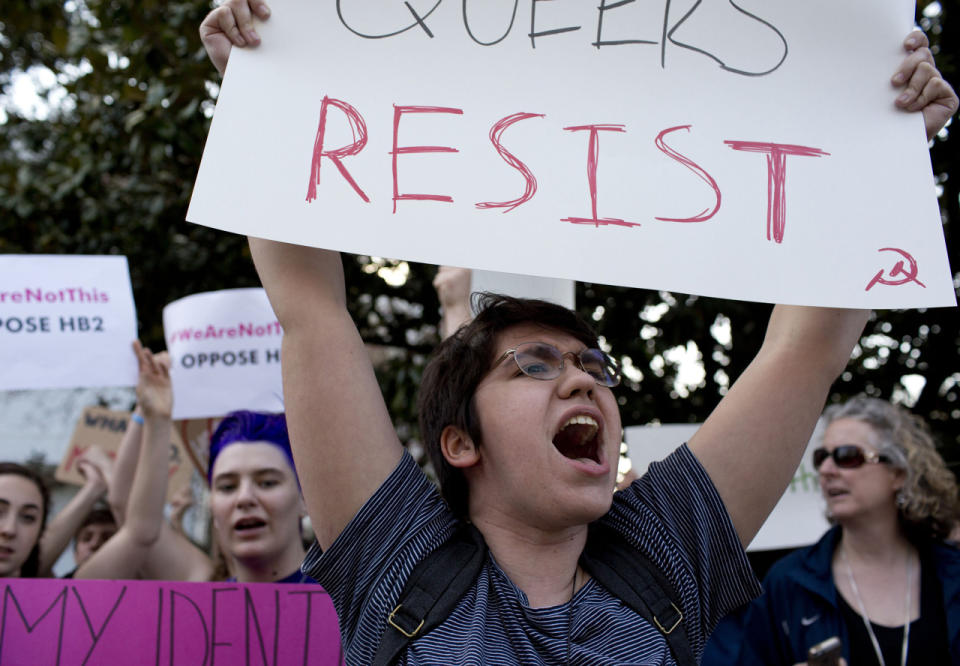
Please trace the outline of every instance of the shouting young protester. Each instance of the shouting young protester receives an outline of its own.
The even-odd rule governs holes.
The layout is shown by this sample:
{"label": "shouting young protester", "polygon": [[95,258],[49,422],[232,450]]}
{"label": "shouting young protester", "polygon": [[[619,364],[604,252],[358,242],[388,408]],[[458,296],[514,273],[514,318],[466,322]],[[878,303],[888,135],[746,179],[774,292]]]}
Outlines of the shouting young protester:
{"label": "shouting young protester", "polygon": [[[475,319],[444,341],[425,372],[419,398],[421,433],[441,482],[438,493],[398,441],[361,339],[348,311],[341,260],[337,252],[250,238],[255,265],[283,329],[284,392],[294,458],[318,541],[302,567],[329,591],[337,609],[347,663],[367,665],[381,660],[380,646],[401,634],[400,662],[412,663],[691,663],[698,660],[707,637],[721,616],[760,592],[743,551],[778,500],[797,467],[833,380],[842,371],[868,317],[867,311],[776,306],[758,355],[690,441],[626,489],[613,495],[622,427],[615,394],[620,372],[589,326],[569,310],[546,302],[488,296]],[[469,523],[482,538],[481,563],[447,613],[424,629],[412,611],[422,604],[423,588],[403,593],[415,568]],[[637,562],[666,582],[670,622],[656,609],[649,618],[607,587],[599,540],[624,544]],[[898,105],[923,110],[929,134],[936,133],[956,107],[956,96],[932,66],[924,35],[912,33],[903,67],[910,95]],[[232,46],[258,45],[251,17],[267,18],[269,11],[260,1],[230,0],[207,16],[200,31],[211,60],[222,74]],[[683,631],[687,652],[675,655],[672,634]],[[431,576],[418,578],[428,588]]]}

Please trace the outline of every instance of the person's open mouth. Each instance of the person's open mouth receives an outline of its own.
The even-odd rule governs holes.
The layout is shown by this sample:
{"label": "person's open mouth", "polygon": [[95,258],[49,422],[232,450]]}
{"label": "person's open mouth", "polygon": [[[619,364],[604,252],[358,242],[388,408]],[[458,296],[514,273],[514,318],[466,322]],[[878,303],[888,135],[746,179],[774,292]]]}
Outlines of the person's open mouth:
{"label": "person's open mouth", "polygon": [[590,415],[580,414],[571,417],[564,423],[552,440],[554,445],[562,455],[568,458],[582,462],[592,462],[596,464],[601,464],[601,455],[600,428],[596,419]]}

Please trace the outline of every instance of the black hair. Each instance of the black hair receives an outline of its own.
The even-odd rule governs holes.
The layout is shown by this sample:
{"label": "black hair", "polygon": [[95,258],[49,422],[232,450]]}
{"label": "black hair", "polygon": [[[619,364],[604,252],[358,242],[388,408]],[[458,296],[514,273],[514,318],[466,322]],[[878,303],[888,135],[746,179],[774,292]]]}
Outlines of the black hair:
{"label": "black hair", "polygon": [[462,517],[467,515],[469,494],[466,480],[461,470],[450,465],[443,456],[440,443],[443,430],[450,425],[462,428],[479,447],[483,436],[474,411],[474,393],[495,360],[497,336],[508,328],[524,324],[532,324],[570,335],[590,347],[598,347],[597,335],[590,325],[575,313],[562,306],[542,300],[518,298],[499,294],[474,294],[474,310],[478,312],[475,318],[441,343],[425,369],[418,396],[418,410],[421,436],[439,480],[441,493],[455,515]]}

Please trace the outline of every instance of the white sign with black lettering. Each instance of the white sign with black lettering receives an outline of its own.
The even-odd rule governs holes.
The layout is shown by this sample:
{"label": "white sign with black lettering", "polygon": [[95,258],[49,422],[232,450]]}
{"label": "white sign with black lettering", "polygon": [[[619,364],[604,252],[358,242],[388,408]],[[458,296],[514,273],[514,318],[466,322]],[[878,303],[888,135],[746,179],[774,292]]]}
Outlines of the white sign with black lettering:
{"label": "white sign with black lettering", "polygon": [[0,384],[0,390],[120,386],[136,385],[137,374],[136,360],[130,346],[137,335],[136,314],[127,261],[125,256],[48,255],[0,255]]}
{"label": "white sign with black lettering", "polygon": [[164,308],[163,319],[166,344],[172,360],[172,377],[174,393],[174,419],[218,417],[239,409],[273,412],[283,411],[280,359],[282,330],[263,290],[251,288],[226,290],[195,294],[170,303]]}

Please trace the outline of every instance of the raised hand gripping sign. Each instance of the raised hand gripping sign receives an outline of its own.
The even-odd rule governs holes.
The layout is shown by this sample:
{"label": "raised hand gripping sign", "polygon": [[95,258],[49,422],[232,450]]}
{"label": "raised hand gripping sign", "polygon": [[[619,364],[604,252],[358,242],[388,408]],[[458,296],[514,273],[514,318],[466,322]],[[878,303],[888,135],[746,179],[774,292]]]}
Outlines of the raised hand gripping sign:
{"label": "raised hand gripping sign", "polygon": [[190,221],[251,235],[341,250],[444,264],[754,300],[837,306],[884,307],[951,305],[955,303],[921,116],[896,110],[890,78],[904,55],[900,44],[912,25],[913,3],[903,0],[833,2],[777,0],[649,2],[373,0],[277,1],[269,20],[258,27],[264,43],[255,50],[233,50],[188,215]]}
{"label": "raised hand gripping sign", "polygon": [[137,335],[137,321],[127,261],[123,256],[45,255],[0,255],[0,368],[0,390],[11,390],[116,386],[136,385],[137,365],[131,346]]}

